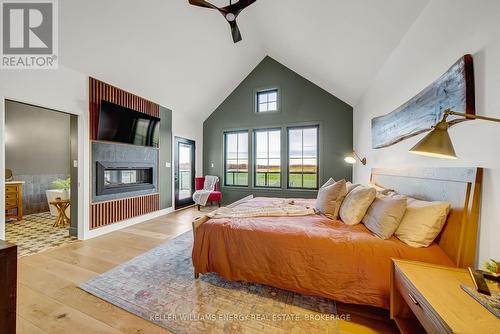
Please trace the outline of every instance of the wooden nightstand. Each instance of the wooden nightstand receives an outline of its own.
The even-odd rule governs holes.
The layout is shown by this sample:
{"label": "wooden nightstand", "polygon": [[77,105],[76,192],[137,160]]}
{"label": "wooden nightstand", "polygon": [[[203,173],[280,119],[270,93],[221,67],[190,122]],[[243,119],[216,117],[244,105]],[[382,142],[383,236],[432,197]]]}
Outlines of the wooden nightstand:
{"label": "wooden nightstand", "polygon": [[477,334],[500,333],[500,320],[469,295],[461,288],[459,284],[474,285],[467,270],[463,269],[447,267],[406,260],[393,260],[391,279],[391,308],[390,313],[402,333],[451,333],[472,333]]}
{"label": "wooden nightstand", "polygon": [[24,181],[9,181],[5,183],[5,207],[6,211],[5,218],[15,218],[19,221],[23,219],[23,189]]}

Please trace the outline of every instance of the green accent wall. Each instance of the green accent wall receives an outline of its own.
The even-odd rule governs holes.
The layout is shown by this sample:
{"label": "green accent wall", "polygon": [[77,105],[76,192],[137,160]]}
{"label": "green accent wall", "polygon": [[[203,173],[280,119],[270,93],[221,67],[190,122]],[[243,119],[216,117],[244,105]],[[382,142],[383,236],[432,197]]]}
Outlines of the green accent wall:
{"label": "green accent wall", "polygon": [[[160,107],[160,137],[159,172],[159,181],[160,203],[160,209],[164,209],[172,207],[172,168],[173,164],[172,155],[172,111],[164,107]],[[169,162],[171,167],[165,166]]]}
{"label": "green accent wall", "polygon": [[[320,125],[319,154],[320,184],[324,183],[328,178],[352,180],[352,166],[345,163],[343,159],[353,149],[353,108],[347,104],[270,57],[266,57],[258,65],[205,121],[203,128],[203,174],[219,176],[224,203],[230,203],[251,194],[255,196],[316,198],[317,190],[295,190],[287,189],[287,153],[286,130],[287,126]],[[282,127],[281,154],[282,176],[282,189],[253,188],[253,130],[261,128],[279,128]],[[225,187],[223,178],[224,162],[223,132],[227,131],[249,129],[249,187]],[[256,91],[275,87],[279,89],[279,112],[265,114],[255,112]]]}

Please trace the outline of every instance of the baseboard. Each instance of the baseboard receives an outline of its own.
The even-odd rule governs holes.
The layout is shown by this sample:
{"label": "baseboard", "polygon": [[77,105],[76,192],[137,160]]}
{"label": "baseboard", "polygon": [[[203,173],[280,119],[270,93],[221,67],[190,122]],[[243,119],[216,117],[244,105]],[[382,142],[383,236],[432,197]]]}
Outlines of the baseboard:
{"label": "baseboard", "polygon": [[137,224],[159,217],[165,215],[174,211],[172,207],[168,208],[157,211],[144,215],[136,217],[123,221],[89,231],[85,231],[84,236],[79,240],[87,240],[99,236],[131,226]]}
{"label": "baseboard", "polygon": [[70,226],[69,229],[69,235],[74,237],[78,237],[78,228],[76,227]]}

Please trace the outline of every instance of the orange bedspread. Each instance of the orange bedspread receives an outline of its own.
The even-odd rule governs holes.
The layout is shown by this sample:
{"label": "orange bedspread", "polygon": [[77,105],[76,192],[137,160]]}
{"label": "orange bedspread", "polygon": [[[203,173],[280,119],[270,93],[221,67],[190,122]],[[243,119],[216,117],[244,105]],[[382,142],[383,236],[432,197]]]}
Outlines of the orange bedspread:
{"label": "orange bedspread", "polygon": [[[413,248],[403,243],[394,237],[388,240],[382,240],[375,236],[362,224],[350,226],[338,221],[334,221],[319,215],[301,217],[284,217],[225,219],[211,219],[201,225],[197,230],[193,248],[193,263],[197,272],[201,273],[214,272],[229,280],[255,282],[308,295],[324,296],[342,302],[371,305],[378,307],[389,308],[391,258],[400,258],[453,266],[452,262],[436,243],[427,248]],[[269,201],[280,200],[275,198],[256,198],[239,205],[244,206],[262,206]],[[294,199],[299,204],[314,205],[314,200]]]}

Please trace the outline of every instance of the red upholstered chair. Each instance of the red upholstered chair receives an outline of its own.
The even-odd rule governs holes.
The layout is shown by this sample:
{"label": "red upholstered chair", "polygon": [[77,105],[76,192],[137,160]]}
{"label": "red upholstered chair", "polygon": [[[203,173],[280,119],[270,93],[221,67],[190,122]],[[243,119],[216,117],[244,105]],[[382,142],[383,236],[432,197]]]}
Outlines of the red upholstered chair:
{"label": "red upholstered chair", "polygon": [[[217,202],[219,208],[221,206],[222,198],[222,194],[219,190],[218,181],[215,186],[215,190],[211,192],[211,193],[208,198],[207,202]],[[195,190],[202,190],[204,185],[205,177],[196,177],[195,180]],[[200,210],[200,205],[198,205],[198,210]]]}

